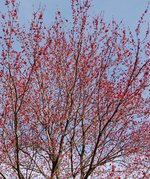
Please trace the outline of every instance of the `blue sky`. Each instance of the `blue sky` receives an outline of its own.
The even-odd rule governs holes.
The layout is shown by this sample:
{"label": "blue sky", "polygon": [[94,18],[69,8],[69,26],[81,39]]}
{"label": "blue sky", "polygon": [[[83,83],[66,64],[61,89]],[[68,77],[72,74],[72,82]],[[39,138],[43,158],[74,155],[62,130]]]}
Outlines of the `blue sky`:
{"label": "blue sky", "polygon": [[[113,18],[118,21],[123,20],[126,25],[131,27],[133,29],[136,25],[138,20],[142,13],[146,8],[149,1],[150,0],[92,0],[92,9],[91,14],[95,13],[96,14],[102,12],[100,11],[104,11],[105,16],[106,20],[109,20]],[[61,9],[65,17],[69,17],[71,12],[70,9],[70,0],[20,0],[21,7],[20,8],[21,17],[20,18],[22,22],[26,22],[30,19],[33,7],[31,6],[34,5],[36,9],[39,6],[40,2],[42,6],[46,6],[46,11],[45,20],[50,23],[52,18],[54,17],[54,13],[56,9]],[[0,11],[4,10],[3,9],[3,4],[1,4],[0,7]],[[148,18],[147,16],[147,20],[148,22]],[[0,0],[3,1],[4,3],[4,0]]]}

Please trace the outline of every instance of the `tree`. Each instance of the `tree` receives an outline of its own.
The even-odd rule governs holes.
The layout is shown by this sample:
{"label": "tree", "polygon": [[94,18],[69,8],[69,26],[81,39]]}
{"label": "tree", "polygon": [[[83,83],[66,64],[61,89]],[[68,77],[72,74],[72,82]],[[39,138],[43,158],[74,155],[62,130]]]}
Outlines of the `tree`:
{"label": "tree", "polygon": [[150,53],[149,49],[150,45],[148,41],[149,29],[145,32],[144,38],[141,34],[141,27],[144,23],[144,17],[147,13],[148,9],[144,12],[137,26],[135,33],[126,29],[122,23],[118,23],[114,21],[106,23],[103,16],[91,17],[88,10],[91,6],[90,0],[84,0],[82,3],[77,0],[71,0],[72,14],[72,20],[64,19],[59,11],[56,12],[55,21],[50,28],[43,23],[43,9],[35,11],[29,27],[22,26],[18,19],[18,14],[19,6],[15,0],[6,0],[7,13],[2,14],[2,26],[3,34],[1,38],[0,77],[0,159],[0,174],[2,178],[12,178],[27,179],[31,178],[62,179],[67,179],[108,178],[124,178],[133,172],[133,176],[137,175],[143,177],[148,177],[148,167],[147,162],[149,158],[150,141],[148,139],[150,125],[149,120],[149,99],[148,95],[149,91],[149,68],[150,62],[149,57]]}

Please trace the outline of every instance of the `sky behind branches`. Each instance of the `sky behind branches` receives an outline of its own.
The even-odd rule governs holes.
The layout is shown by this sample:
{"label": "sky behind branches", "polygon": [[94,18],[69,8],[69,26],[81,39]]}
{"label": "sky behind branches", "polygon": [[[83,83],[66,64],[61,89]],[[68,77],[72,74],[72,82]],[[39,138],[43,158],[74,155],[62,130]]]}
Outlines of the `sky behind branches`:
{"label": "sky behind branches", "polygon": [[[123,20],[123,21],[126,25],[131,27],[132,29],[135,28],[139,18],[146,8],[148,4],[149,0],[92,0],[92,5],[91,16],[93,13],[97,14],[101,12],[104,12],[105,19],[109,21],[113,18],[119,22],[119,21]],[[71,17],[70,0],[20,0],[20,18],[22,22],[22,23],[26,23],[31,17],[33,6],[34,4],[34,9],[38,8],[41,3],[41,7],[45,6],[46,8],[45,20],[47,23],[51,23],[52,18],[53,19],[56,9],[60,9],[64,17]],[[0,5],[0,11],[3,11],[4,7],[4,4],[5,0],[0,0],[2,2]],[[148,21],[148,17],[146,17],[147,22]]]}

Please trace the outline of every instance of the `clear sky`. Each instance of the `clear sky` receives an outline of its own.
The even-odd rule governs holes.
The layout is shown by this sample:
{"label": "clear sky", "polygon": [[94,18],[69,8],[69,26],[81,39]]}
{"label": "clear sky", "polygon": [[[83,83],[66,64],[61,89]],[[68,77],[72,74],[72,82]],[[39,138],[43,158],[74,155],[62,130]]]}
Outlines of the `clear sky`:
{"label": "clear sky", "polygon": [[[139,18],[142,13],[146,8],[148,4],[149,0],[92,0],[92,12],[97,13],[95,14],[102,12],[100,11],[104,11],[105,16],[106,20],[110,20],[114,17],[115,20],[119,21],[123,19],[124,23],[128,26],[128,25],[132,28],[134,28]],[[46,13],[45,20],[50,23],[51,19],[54,17],[54,13],[56,9],[61,9],[63,13],[64,16],[70,16],[71,11],[70,10],[70,0],[20,0],[21,10],[20,9],[21,15],[21,19],[23,22],[27,22],[27,18],[29,21],[32,11],[33,7],[32,6],[34,4],[35,8],[39,6],[40,2],[42,6],[46,6]],[[1,12],[3,9],[3,4],[4,0],[0,0],[0,10]],[[148,21],[148,16],[147,19]]]}

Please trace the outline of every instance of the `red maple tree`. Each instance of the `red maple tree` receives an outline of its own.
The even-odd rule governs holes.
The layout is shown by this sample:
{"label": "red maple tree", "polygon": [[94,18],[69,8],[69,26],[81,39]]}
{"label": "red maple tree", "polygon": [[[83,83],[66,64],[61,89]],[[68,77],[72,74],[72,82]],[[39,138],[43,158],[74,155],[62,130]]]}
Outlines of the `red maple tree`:
{"label": "red maple tree", "polygon": [[106,23],[103,16],[91,17],[89,11],[91,4],[91,0],[84,0],[82,3],[77,0],[71,0],[72,16],[71,21],[62,17],[61,12],[56,11],[55,21],[50,28],[44,24],[43,18],[44,12],[40,9],[34,12],[29,27],[22,26],[18,19],[18,3],[14,0],[6,0],[7,13],[1,15],[2,19],[1,27],[3,32],[1,37],[0,58],[0,176],[5,179],[10,178],[28,179],[33,178],[60,179],[115,178],[137,177],[149,178],[148,165],[150,144],[149,135],[150,127],[149,118],[149,95],[148,97],[150,54],[150,44],[148,40],[149,32],[149,28],[145,33],[144,38],[141,32],[141,27],[144,23],[144,17],[147,13],[148,9],[144,12],[137,26],[135,33],[130,30],[125,28],[123,24],[113,21]]}

